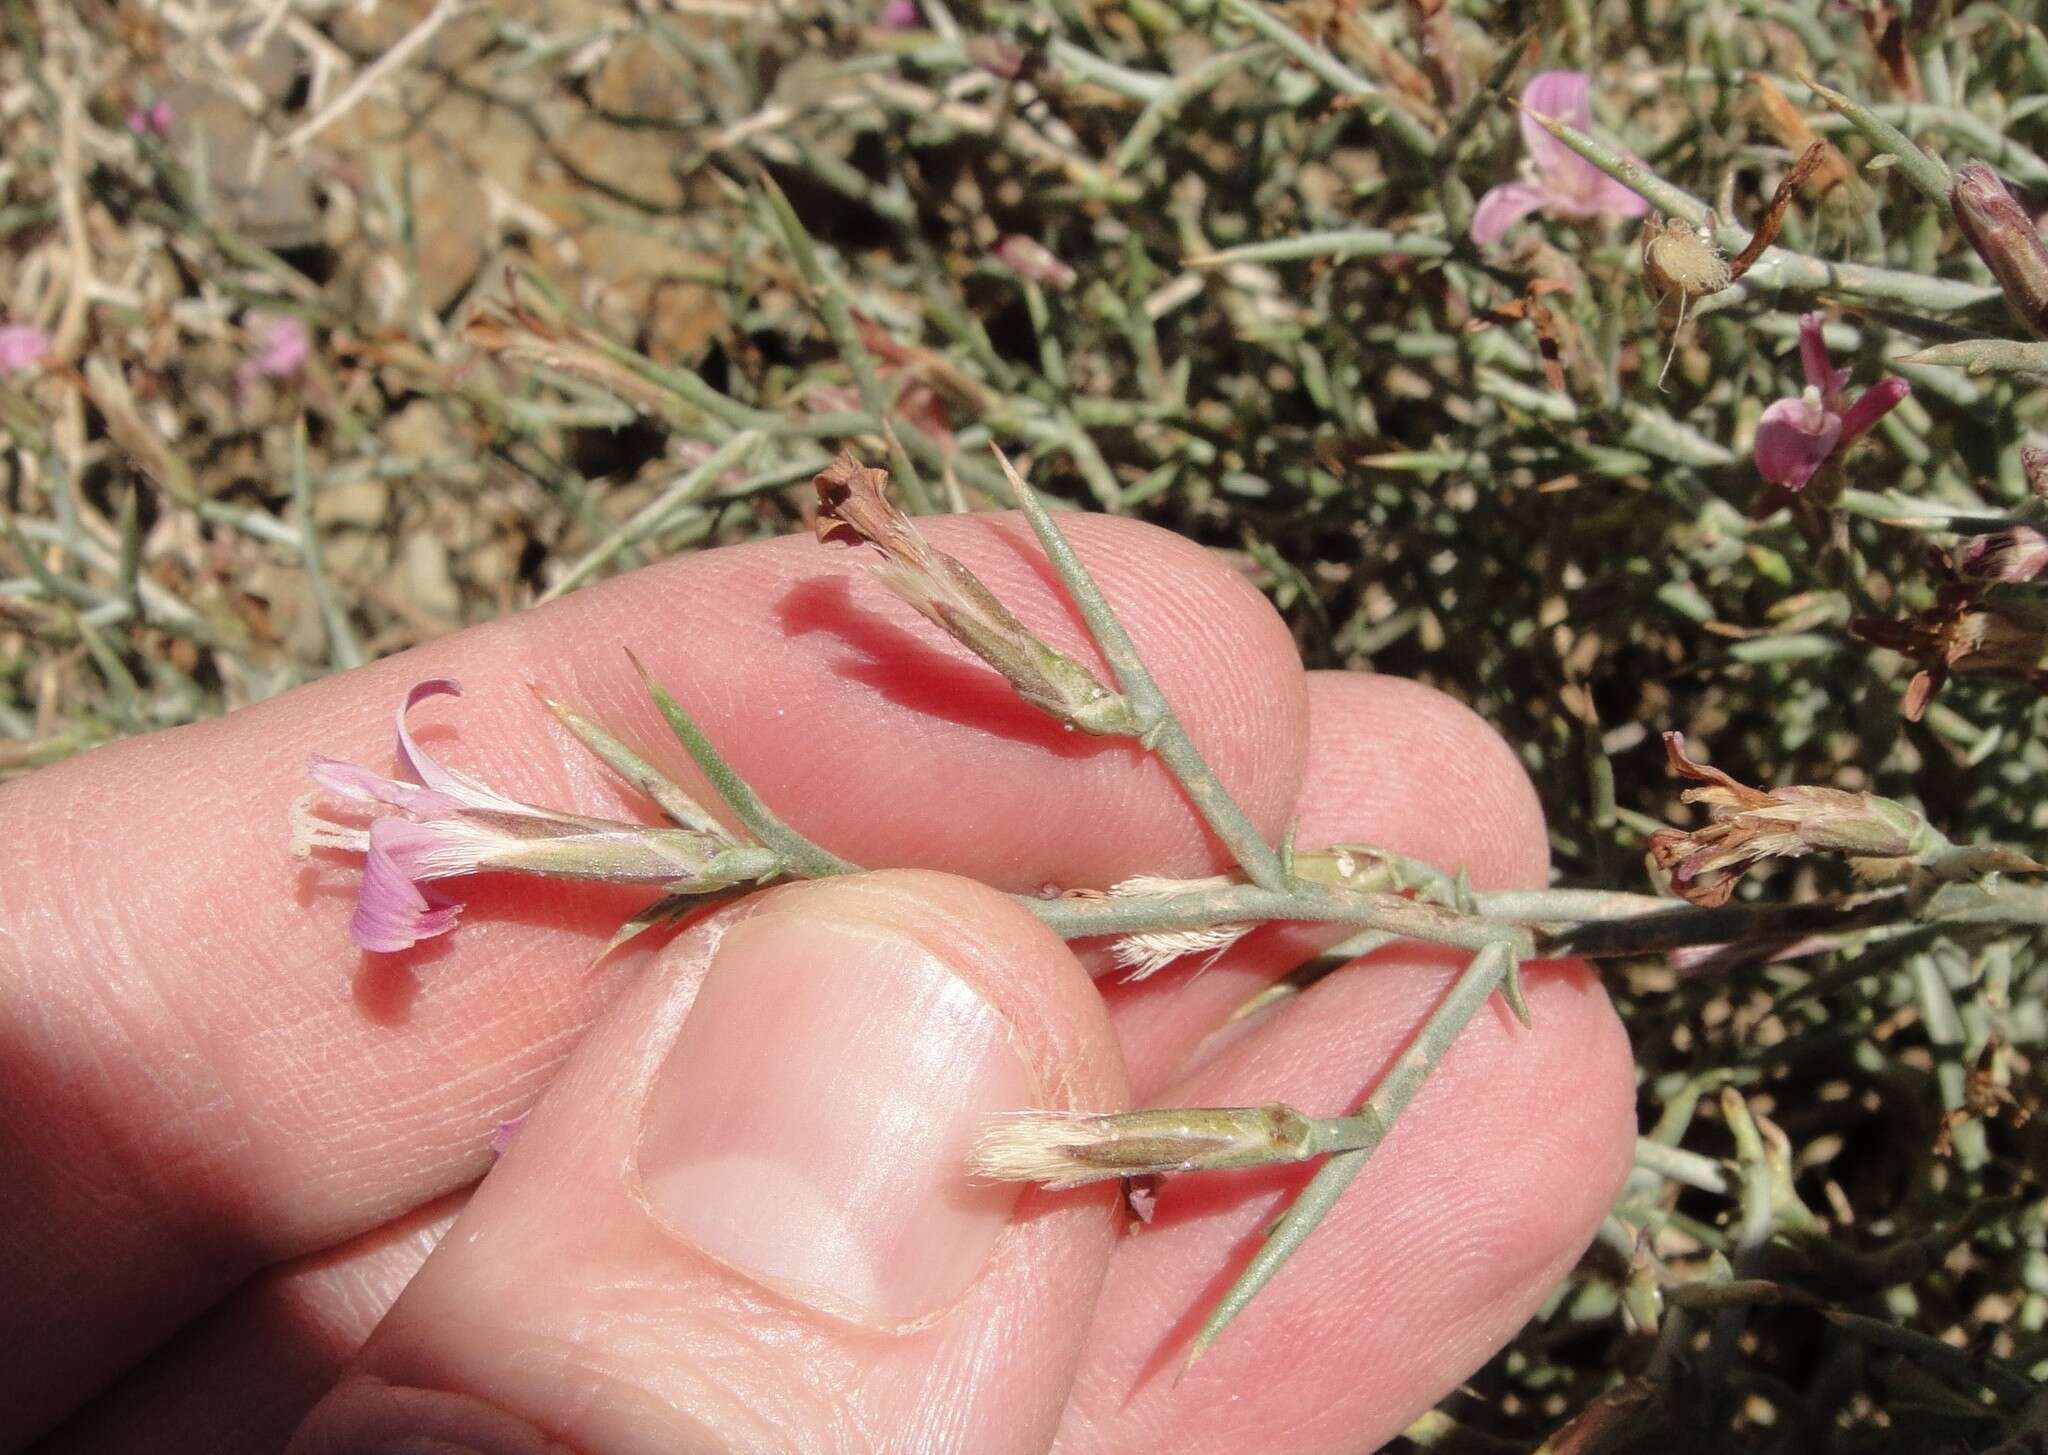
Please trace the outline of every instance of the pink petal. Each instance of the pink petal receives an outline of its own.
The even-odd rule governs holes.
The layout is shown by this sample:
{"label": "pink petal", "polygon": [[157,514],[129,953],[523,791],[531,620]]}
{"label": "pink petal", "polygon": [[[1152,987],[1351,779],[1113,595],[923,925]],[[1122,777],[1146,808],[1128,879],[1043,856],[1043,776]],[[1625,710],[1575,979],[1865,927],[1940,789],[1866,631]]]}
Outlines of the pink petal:
{"label": "pink petal", "polygon": [[1781,399],[1764,409],[1755,433],[1754,456],[1760,474],[1769,481],[1791,490],[1801,490],[1834,450],[1843,431],[1843,420],[1808,397]]}
{"label": "pink petal", "polygon": [[1819,391],[1824,405],[1831,409],[1836,408],[1848,377],[1848,369],[1833,370],[1823,335],[1825,315],[1816,311],[1802,315],[1799,325],[1799,338],[1802,367],[1806,383]]}
{"label": "pink petal", "polygon": [[305,322],[294,315],[260,315],[250,321],[257,340],[257,350],[243,369],[271,378],[291,378],[301,372],[310,353],[311,338]]}
{"label": "pink petal", "polygon": [[50,338],[44,330],[29,325],[9,324],[0,326],[0,379],[24,372],[36,366],[44,359],[50,347]]}
{"label": "pink petal", "polygon": [[1470,239],[1478,246],[1488,246],[1499,241],[1514,223],[1549,204],[1552,199],[1546,191],[1529,183],[1513,182],[1492,187],[1482,196],[1474,212],[1469,231]]}
{"label": "pink petal", "polygon": [[881,12],[881,23],[885,28],[897,30],[919,28],[923,23],[922,13],[915,0],[887,0]]}
{"label": "pink petal", "polygon": [[363,950],[388,953],[409,948],[420,940],[447,933],[454,928],[461,910],[460,902],[437,893],[431,898],[413,881],[411,869],[418,845],[402,831],[419,827],[400,819],[388,818],[372,823],[362,882],[351,924],[351,936]]}
{"label": "pink petal", "polygon": [[310,773],[317,784],[334,795],[359,801],[384,803],[421,816],[440,816],[457,812],[461,806],[455,799],[416,784],[390,779],[357,765],[322,755],[314,755]]}
{"label": "pink petal", "polygon": [[1600,180],[1583,199],[1584,204],[1592,209],[1593,213],[1628,218],[1643,216],[1649,211],[1649,202],[1632,189],[1593,167]]}
{"label": "pink petal", "polygon": [[473,786],[460,776],[440,766],[420,748],[410,733],[406,719],[411,708],[421,702],[439,695],[460,696],[463,690],[455,679],[427,679],[416,684],[410,689],[396,714],[397,752],[405,771],[419,783],[457,797]]}
{"label": "pink petal", "polygon": [[1864,434],[1911,393],[1907,380],[1896,377],[1888,377],[1877,382],[1859,396],[1842,414],[1841,444],[1846,445]]}
{"label": "pink petal", "polygon": [[[1581,131],[1588,130],[1591,122],[1590,79],[1584,72],[1558,70],[1538,73],[1526,84],[1520,98],[1524,110],[1565,123]],[[1526,114],[1518,119],[1525,147],[1546,179],[1559,174],[1570,175],[1590,165]]]}
{"label": "pink petal", "polygon": [[1533,112],[1584,131],[1591,129],[1590,78],[1584,73],[1572,71],[1539,72],[1525,87],[1521,99],[1526,112],[1518,119],[1525,146],[1535,163],[1541,187],[1549,196],[1546,211],[1579,219],[1611,214],[1623,217],[1643,216],[1649,204],[1631,189],[1618,182],[1548,132],[1526,113]]}

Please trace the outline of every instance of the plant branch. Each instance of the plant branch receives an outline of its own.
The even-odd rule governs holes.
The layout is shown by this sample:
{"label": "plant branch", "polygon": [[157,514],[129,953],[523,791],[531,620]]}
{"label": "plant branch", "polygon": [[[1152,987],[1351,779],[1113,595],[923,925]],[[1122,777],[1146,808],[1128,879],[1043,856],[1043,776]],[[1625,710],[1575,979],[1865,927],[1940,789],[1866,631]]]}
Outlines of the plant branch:
{"label": "plant branch", "polygon": [[1101,590],[1044,507],[1001,450],[992,446],[1014,495],[1113,672],[1140,726],[1139,741],[1156,754],[1174,775],[1206,821],[1258,887],[1279,892],[1290,880],[1279,859],[1207,764],[1156,683]]}

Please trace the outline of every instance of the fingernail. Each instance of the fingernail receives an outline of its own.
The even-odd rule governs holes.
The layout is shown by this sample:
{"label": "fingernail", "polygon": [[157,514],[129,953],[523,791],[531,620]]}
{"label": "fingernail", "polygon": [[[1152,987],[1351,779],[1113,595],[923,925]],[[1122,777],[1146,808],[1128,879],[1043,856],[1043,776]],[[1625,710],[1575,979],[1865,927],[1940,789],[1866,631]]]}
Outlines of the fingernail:
{"label": "fingernail", "polygon": [[1036,1104],[1035,1079],[1012,1044],[1009,1023],[951,965],[920,942],[874,923],[769,912],[728,931],[653,1087],[641,1135],[638,1169],[648,1206],[668,1228],[737,1270],[827,1311],[873,1323],[917,1319],[954,1301],[973,1283],[1007,1222],[1017,1190],[973,1179],[967,1156],[986,1117]]}

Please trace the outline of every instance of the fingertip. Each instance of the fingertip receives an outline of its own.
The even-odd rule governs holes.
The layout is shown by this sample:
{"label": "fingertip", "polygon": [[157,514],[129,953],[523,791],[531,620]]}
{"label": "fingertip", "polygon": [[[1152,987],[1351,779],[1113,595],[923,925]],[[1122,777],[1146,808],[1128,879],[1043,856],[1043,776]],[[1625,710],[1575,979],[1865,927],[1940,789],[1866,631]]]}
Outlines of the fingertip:
{"label": "fingertip", "polygon": [[1309,719],[1307,787],[1298,811],[1298,842],[1307,846],[1339,841],[1369,823],[1380,845],[1453,871],[1463,866],[1481,889],[1541,887],[1548,879],[1549,847],[1541,803],[1521,759],[1495,728],[1473,710],[1438,690],[1404,679],[1373,674],[1321,671],[1308,674]]}

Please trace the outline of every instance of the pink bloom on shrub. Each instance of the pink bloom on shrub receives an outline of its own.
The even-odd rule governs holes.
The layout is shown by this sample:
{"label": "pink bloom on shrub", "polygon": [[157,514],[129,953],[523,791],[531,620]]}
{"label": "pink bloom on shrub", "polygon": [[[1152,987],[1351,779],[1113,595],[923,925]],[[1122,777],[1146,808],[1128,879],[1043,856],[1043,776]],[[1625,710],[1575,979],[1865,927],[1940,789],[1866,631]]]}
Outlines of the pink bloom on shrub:
{"label": "pink bloom on shrub", "polygon": [[899,30],[914,29],[923,26],[922,12],[915,0],[886,0],[881,13],[881,23],[885,28]]}
{"label": "pink bloom on shrub", "polygon": [[127,128],[135,135],[151,135],[167,138],[175,122],[175,112],[168,101],[160,99],[148,107],[138,107],[130,110],[126,119]]}
{"label": "pink bloom on shrub", "polygon": [[311,350],[311,335],[304,321],[293,315],[264,315],[252,317],[249,327],[256,339],[256,350],[237,372],[237,382],[245,388],[257,378],[293,379],[302,372]]}
{"label": "pink bloom on shrub", "polygon": [[50,337],[45,331],[30,325],[8,324],[0,326],[0,377],[8,377],[28,371],[42,362],[50,347]]}
{"label": "pink bloom on shrub", "polygon": [[1590,79],[1584,72],[1547,70],[1532,77],[1520,95],[1525,112],[1518,120],[1528,158],[1522,179],[1493,187],[1480,198],[1469,229],[1472,242],[1484,246],[1499,241],[1512,225],[1533,212],[1578,220],[1605,215],[1626,218],[1640,217],[1648,211],[1648,202],[1571,150],[1526,114],[1530,112],[1560,120],[1583,132],[1591,127]]}
{"label": "pink bloom on shrub", "polygon": [[1788,490],[1799,491],[1832,455],[1865,433],[1911,392],[1907,382],[1897,377],[1885,378],[1845,405],[1844,389],[1849,371],[1833,369],[1822,335],[1824,315],[1813,311],[1800,319],[1800,354],[1807,387],[1800,396],[1779,399],[1764,410],[1755,432],[1754,457],[1762,477]]}

